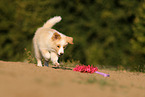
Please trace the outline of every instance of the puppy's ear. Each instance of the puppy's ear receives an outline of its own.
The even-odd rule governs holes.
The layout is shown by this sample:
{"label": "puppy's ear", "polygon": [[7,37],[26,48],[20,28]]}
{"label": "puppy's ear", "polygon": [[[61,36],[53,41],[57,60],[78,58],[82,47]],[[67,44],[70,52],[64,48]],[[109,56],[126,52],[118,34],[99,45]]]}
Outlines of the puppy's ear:
{"label": "puppy's ear", "polygon": [[61,38],[60,34],[59,34],[56,32],[55,32],[52,37],[52,40],[60,40]]}
{"label": "puppy's ear", "polygon": [[75,44],[73,42],[73,38],[71,37],[66,37],[67,42],[70,44]]}

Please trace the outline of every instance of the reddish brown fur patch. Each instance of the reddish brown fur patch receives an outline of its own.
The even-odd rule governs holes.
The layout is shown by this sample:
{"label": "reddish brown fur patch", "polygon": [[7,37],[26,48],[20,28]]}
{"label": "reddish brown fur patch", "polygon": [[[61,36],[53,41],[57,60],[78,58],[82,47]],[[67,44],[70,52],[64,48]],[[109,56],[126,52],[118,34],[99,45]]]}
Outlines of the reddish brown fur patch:
{"label": "reddish brown fur patch", "polygon": [[55,32],[52,37],[52,40],[60,40],[61,38],[60,34],[59,34],[56,32]]}

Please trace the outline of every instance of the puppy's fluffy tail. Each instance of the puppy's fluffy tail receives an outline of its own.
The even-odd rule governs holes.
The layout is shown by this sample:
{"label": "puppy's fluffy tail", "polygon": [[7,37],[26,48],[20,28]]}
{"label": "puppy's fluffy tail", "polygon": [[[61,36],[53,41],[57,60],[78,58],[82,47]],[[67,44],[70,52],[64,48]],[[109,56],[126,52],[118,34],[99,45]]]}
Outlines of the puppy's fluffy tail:
{"label": "puppy's fluffy tail", "polygon": [[62,16],[56,16],[54,17],[49,19],[43,26],[43,27],[48,28],[49,28],[53,27],[56,23],[60,22],[62,18],[60,17]]}

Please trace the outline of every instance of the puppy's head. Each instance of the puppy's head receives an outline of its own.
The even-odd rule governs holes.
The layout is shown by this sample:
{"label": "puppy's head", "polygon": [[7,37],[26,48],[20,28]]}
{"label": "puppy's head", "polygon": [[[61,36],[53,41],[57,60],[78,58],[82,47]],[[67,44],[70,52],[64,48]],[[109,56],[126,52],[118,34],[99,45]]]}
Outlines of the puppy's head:
{"label": "puppy's head", "polygon": [[54,47],[57,52],[58,55],[63,55],[64,53],[64,49],[67,47],[68,43],[71,44],[73,44],[73,39],[74,38],[63,35],[58,34],[60,33],[55,32],[52,37],[52,41],[54,42]]}

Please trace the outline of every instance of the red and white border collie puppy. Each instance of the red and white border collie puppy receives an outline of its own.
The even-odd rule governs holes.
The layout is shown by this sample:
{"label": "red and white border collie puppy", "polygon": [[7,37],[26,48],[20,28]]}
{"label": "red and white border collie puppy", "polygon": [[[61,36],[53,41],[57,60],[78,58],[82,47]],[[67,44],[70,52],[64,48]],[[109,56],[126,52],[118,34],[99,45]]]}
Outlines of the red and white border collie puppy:
{"label": "red and white border collie puppy", "polygon": [[73,38],[71,37],[69,37],[59,32],[54,29],[51,28],[57,23],[61,21],[61,17],[60,16],[56,16],[52,18],[47,21],[43,26],[43,27],[38,28],[36,32],[35,33],[33,40],[33,41],[35,56],[37,60],[37,66],[38,66],[42,67],[41,58],[41,56],[43,56],[45,60],[45,65],[47,61],[47,65],[48,63],[48,61],[51,60],[54,65],[59,66],[58,59],[59,56],[64,54],[64,51],[65,47],[69,44],[67,43],[72,44],[73,44]]}

